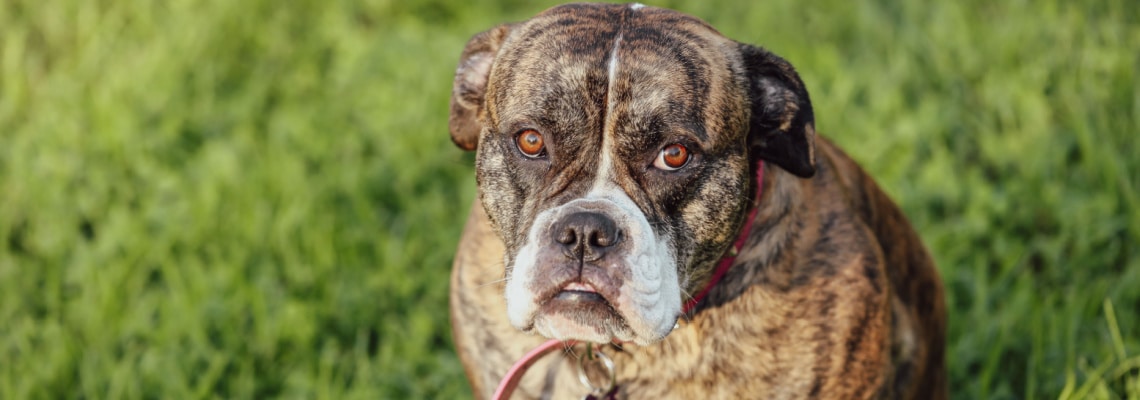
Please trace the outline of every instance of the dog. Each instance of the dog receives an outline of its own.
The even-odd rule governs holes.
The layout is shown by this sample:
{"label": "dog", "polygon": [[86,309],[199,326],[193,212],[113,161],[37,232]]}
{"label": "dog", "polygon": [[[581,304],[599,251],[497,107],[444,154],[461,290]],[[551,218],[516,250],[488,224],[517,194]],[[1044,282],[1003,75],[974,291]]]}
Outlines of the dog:
{"label": "dog", "polygon": [[472,37],[460,55],[450,104],[449,131],[456,146],[475,152],[478,199],[471,208],[452,268],[450,307],[454,342],[476,397],[487,398],[523,355],[551,339],[566,341],[561,355],[534,360],[531,372],[523,377],[513,398],[577,398],[597,392],[597,367],[579,384],[582,357],[604,356],[613,379],[607,395],[614,398],[702,398],[939,399],[948,397],[944,364],[945,307],[941,282],[930,255],[901,211],[859,166],[831,142],[815,134],[813,109],[806,87],[790,63],[764,49],[728,39],[702,20],[679,12],[634,4],[570,4],[551,8],[524,22],[500,25]]}

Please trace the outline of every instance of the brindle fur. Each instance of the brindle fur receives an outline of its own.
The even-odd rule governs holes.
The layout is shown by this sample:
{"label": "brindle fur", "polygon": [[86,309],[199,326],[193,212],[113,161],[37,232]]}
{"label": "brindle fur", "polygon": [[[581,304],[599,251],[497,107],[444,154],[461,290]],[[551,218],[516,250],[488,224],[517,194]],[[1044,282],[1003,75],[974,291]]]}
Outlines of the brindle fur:
{"label": "brindle fur", "polygon": [[[547,339],[518,331],[507,320],[502,278],[537,211],[582,195],[595,175],[596,157],[581,156],[601,152],[601,135],[610,134],[620,159],[616,180],[658,228],[674,234],[685,289],[690,295],[705,284],[714,265],[739,230],[750,204],[759,207],[753,229],[734,266],[697,309],[689,313],[665,339],[649,346],[611,345],[604,350],[617,364],[621,398],[945,398],[944,346],[945,314],[941,285],[931,258],[901,212],[858,165],[827,140],[815,138],[812,109],[805,87],[789,63],[763,50],[726,39],[701,20],[668,10],[612,5],[575,4],[553,8],[524,23],[499,26],[472,38],[462,55],[455,83],[450,124],[454,142],[467,150],[478,148],[477,173],[481,201],[473,206],[453,265],[451,300],[453,335],[476,396],[487,397],[514,361]],[[568,349],[568,357],[550,356],[540,361],[524,379],[515,398],[574,398],[584,394],[571,364],[578,349]],[[645,168],[663,143],[689,139],[700,152],[697,166],[680,175],[663,175]],[[551,150],[549,164],[534,163],[514,154],[513,134],[527,128],[543,131]],[[624,72],[616,82],[609,82],[606,63],[618,36]],[[751,199],[755,160],[767,161],[762,199]],[[614,115],[606,116],[608,96],[618,96]]]}

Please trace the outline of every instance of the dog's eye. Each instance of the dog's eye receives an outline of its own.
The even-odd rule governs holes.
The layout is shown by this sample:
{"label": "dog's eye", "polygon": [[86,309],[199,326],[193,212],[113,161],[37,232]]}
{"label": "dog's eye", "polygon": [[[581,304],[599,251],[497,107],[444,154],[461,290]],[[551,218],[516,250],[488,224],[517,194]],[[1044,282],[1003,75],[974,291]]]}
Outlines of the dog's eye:
{"label": "dog's eye", "polygon": [[657,158],[652,165],[659,169],[669,171],[678,170],[686,165],[690,158],[690,154],[687,148],[680,144],[672,144],[662,149]]}
{"label": "dog's eye", "polygon": [[528,129],[520,133],[516,138],[516,143],[519,150],[528,157],[533,158],[539,158],[545,155],[545,150],[543,137],[540,133],[532,129]]}

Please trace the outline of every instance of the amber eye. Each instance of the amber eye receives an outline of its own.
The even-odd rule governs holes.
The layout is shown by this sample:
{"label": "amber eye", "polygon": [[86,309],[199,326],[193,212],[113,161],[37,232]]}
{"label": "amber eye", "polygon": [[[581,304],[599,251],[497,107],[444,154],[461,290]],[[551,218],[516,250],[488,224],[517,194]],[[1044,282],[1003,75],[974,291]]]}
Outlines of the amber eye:
{"label": "amber eye", "polygon": [[654,163],[654,167],[664,170],[669,171],[677,170],[686,165],[690,158],[689,150],[681,144],[672,144],[662,149]]}
{"label": "amber eye", "polygon": [[544,141],[542,136],[539,132],[529,129],[522,132],[517,136],[516,141],[517,146],[521,152],[528,157],[533,158],[537,158],[542,157],[545,153]]}

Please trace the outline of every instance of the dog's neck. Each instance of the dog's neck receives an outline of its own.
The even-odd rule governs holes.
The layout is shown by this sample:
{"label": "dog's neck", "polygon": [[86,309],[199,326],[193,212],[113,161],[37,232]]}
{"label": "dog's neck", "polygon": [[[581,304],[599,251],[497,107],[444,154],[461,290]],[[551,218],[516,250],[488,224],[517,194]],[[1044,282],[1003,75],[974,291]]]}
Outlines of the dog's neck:
{"label": "dog's neck", "polygon": [[785,290],[791,287],[795,278],[792,259],[798,248],[800,233],[795,225],[787,221],[801,221],[805,212],[802,199],[806,191],[812,190],[809,181],[795,176],[778,167],[771,166],[766,173],[751,232],[742,252],[738,255],[735,263],[718,284],[709,293],[706,300],[696,310],[718,306],[736,298],[754,285],[768,285]]}

